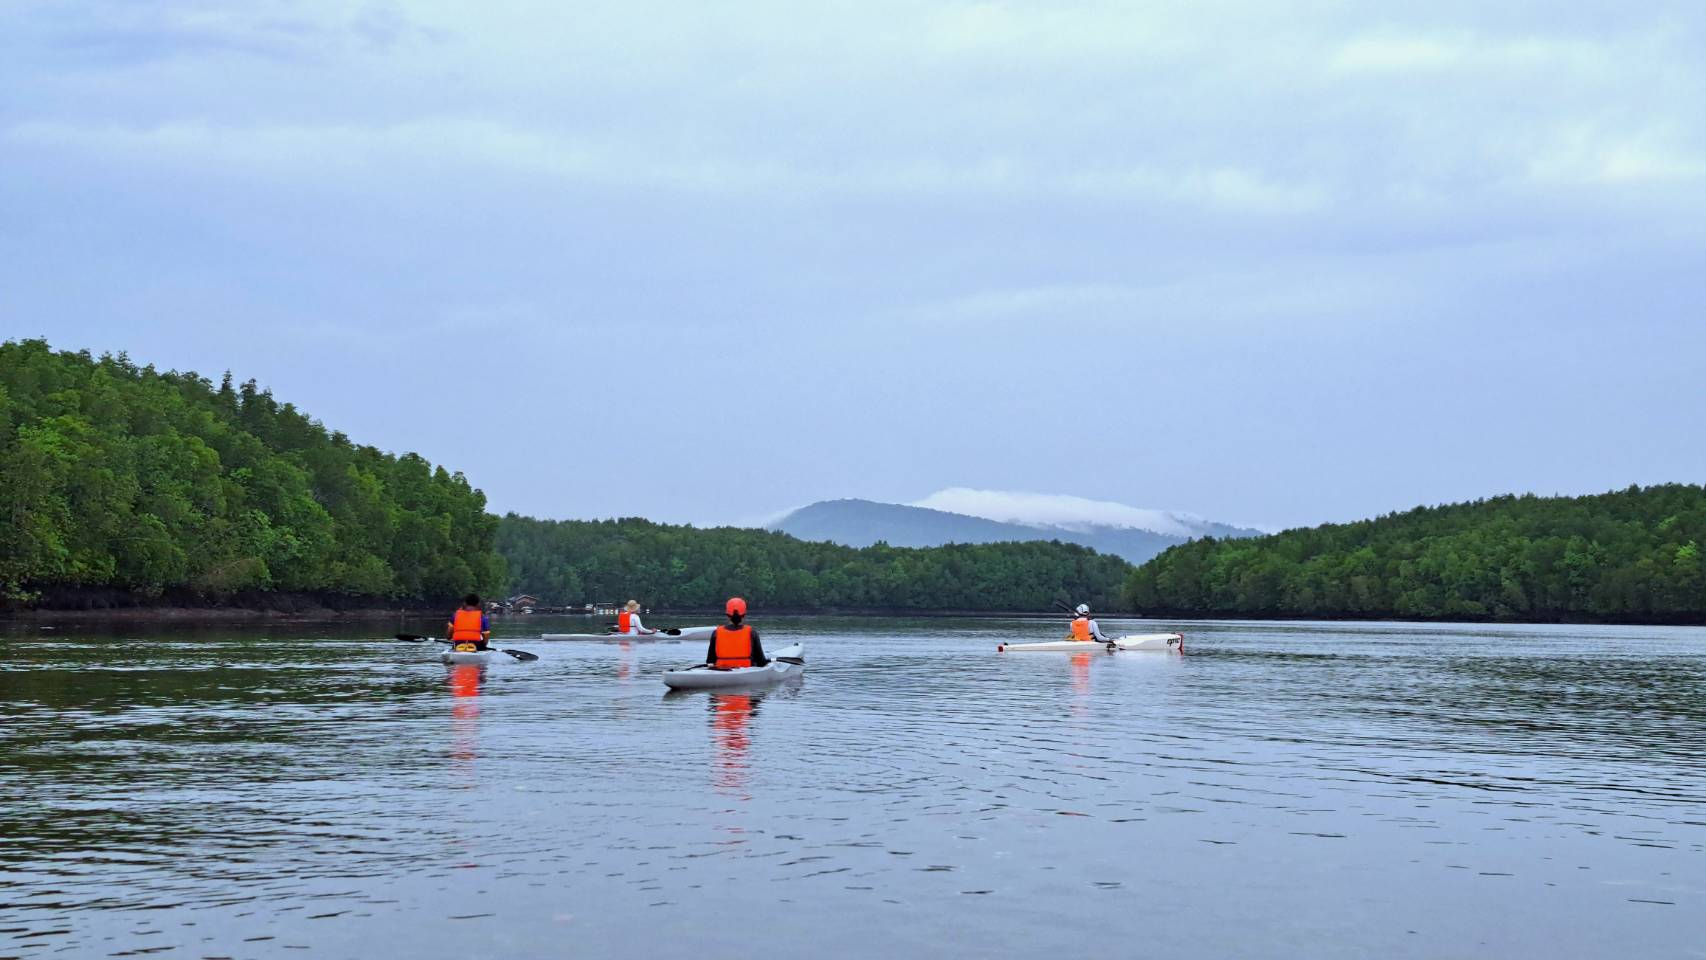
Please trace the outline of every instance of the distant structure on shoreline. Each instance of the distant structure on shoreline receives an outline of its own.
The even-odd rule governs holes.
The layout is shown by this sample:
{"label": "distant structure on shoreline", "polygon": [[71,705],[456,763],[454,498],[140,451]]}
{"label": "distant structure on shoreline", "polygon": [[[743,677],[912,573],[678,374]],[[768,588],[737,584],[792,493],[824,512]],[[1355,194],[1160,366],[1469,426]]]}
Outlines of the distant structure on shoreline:
{"label": "distant structure on shoreline", "polygon": [[[521,594],[488,603],[488,611],[502,615],[563,615],[616,616],[623,604],[619,601],[598,601],[576,605],[548,605],[539,597],[529,594]],[[642,608],[645,613],[650,612],[648,608]]]}

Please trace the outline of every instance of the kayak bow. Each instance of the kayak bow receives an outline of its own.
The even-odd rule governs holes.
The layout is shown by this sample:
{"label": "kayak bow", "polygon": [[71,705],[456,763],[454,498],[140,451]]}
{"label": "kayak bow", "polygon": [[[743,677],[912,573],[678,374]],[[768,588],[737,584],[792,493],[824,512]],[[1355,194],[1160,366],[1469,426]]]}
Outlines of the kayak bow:
{"label": "kayak bow", "polygon": [[1184,636],[1179,633],[1157,633],[1153,634],[1139,634],[1115,638],[1110,642],[1115,649],[1121,651],[1168,651],[1184,652]]}

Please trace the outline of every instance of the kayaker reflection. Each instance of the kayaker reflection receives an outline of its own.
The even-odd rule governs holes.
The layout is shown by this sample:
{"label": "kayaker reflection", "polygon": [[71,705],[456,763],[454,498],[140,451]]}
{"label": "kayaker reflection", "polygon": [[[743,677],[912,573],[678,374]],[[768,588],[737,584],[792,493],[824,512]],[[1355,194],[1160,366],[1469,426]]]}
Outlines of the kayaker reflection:
{"label": "kayaker reflection", "polygon": [[748,725],[757,708],[756,698],[747,694],[722,693],[711,696],[709,705],[715,748],[715,764],[713,772],[713,786],[720,790],[744,792],[747,784],[749,738]]}
{"label": "kayaker reflection", "polygon": [[456,664],[451,667],[448,678],[452,697],[452,758],[462,764],[471,763],[477,756],[479,709],[478,699],[484,672],[480,665],[470,664]]}
{"label": "kayaker reflection", "polygon": [[716,669],[734,669],[768,665],[770,661],[765,657],[758,632],[751,625],[744,622],[748,606],[741,597],[728,599],[725,609],[729,624],[717,627],[712,636],[707,650],[706,663]]}
{"label": "kayaker reflection", "polygon": [[618,641],[618,648],[620,652],[617,663],[617,679],[622,680],[628,680],[632,674],[632,657],[634,647],[632,643],[626,640]]}
{"label": "kayaker reflection", "polygon": [[641,621],[640,612],[641,607],[638,601],[630,599],[626,604],[623,610],[618,613],[617,620],[616,633],[624,635],[656,635],[658,630],[646,628]]}
{"label": "kayaker reflection", "polygon": [[460,608],[455,611],[447,625],[447,635],[452,644],[452,650],[459,652],[482,651],[488,648],[489,632],[489,620],[483,609],[479,595],[470,593],[464,597]]}
{"label": "kayaker reflection", "polygon": [[1085,604],[1079,604],[1076,608],[1076,615],[1071,623],[1071,632],[1069,639],[1075,641],[1108,643],[1108,639],[1102,634],[1097,621],[1090,617],[1090,607]]}
{"label": "kayaker reflection", "polygon": [[1072,687],[1074,695],[1071,708],[1072,716],[1082,719],[1088,715],[1088,701],[1091,688],[1091,665],[1093,656],[1106,654],[1096,654],[1087,651],[1070,653],[1069,660]]}

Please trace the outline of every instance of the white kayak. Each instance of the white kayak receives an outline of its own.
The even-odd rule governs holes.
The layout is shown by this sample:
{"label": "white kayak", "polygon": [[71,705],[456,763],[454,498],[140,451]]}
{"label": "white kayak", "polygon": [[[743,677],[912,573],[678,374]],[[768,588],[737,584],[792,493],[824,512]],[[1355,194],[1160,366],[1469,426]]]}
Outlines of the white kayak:
{"label": "white kayak", "polygon": [[685,690],[767,686],[804,674],[804,662],[785,662],[789,660],[802,661],[804,644],[795,643],[772,653],[770,661],[766,666],[719,670],[703,664],[685,669],[669,671],[663,674],[663,682],[672,689]]}
{"label": "white kayak", "polygon": [[682,628],[676,633],[661,631],[654,634],[622,634],[613,632],[595,633],[543,633],[539,639],[549,641],[614,641],[647,642],[675,641],[686,642],[708,642],[716,628],[712,626]]}
{"label": "white kayak", "polygon": [[1100,650],[1115,651],[1183,651],[1183,635],[1176,633],[1158,633],[1152,634],[1131,635],[1112,639],[1105,643],[1094,641],[1076,641],[1068,640],[1047,642],[998,645],[998,652],[1087,652]]}
{"label": "white kayak", "polygon": [[441,661],[446,664],[474,664],[483,665],[489,662],[494,650],[489,649],[482,651],[462,651],[446,650],[441,653]]}
{"label": "white kayak", "polygon": [[1111,639],[1111,643],[1114,649],[1121,651],[1141,651],[1184,652],[1184,636],[1179,633],[1155,633],[1130,635]]}

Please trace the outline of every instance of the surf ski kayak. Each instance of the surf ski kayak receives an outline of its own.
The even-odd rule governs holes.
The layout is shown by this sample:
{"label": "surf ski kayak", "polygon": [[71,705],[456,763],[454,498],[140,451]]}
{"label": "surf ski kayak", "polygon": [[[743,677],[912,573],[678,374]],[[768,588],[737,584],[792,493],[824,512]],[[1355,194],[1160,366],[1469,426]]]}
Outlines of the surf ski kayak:
{"label": "surf ski kayak", "polygon": [[678,633],[663,631],[653,634],[622,634],[613,632],[595,633],[543,633],[539,639],[550,641],[608,641],[612,640],[636,642],[661,641],[708,642],[715,629],[713,625],[699,627],[680,628]]}
{"label": "surf ski kayak", "polygon": [[998,645],[998,652],[1084,652],[1096,650],[1121,651],[1153,650],[1158,651],[1183,650],[1183,635],[1176,633],[1159,633],[1153,634],[1131,635],[1112,639],[1104,644],[1094,641],[1059,641]]}
{"label": "surf ski kayak", "polygon": [[719,670],[703,664],[684,669],[664,672],[663,682],[672,689],[686,690],[768,686],[803,674],[805,667],[803,660],[803,644],[795,643],[774,652],[766,666]]}
{"label": "surf ski kayak", "polygon": [[1010,644],[999,644],[997,648],[998,652],[1099,652],[1109,649],[1109,644],[1092,641],[1052,641],[1048,642]]}
{"label": "surf ski kayak", "polygon": [[446,664],[487,664],[495,651],[491,649],[481,651],[462,651],[446,650],[441,653],[441,661]]}
{"label": "surf ski kayak", "polygon": [[1156,633],[1152,634],[1139,634],[1113,638],[1110,644],[1118,651],[1138,650],[1159,651],[1166,652],[1171,651],[1184,652],[1184,636],[1179,633]]}

